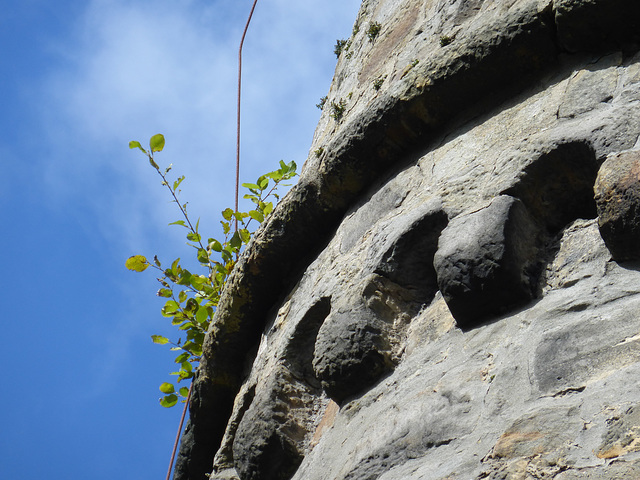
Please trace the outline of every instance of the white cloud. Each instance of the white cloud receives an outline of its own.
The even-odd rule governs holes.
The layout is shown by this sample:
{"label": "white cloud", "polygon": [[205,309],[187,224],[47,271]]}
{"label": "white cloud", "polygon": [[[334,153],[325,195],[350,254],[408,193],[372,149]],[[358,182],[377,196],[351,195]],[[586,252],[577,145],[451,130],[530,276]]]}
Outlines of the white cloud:
{"label": "white cloud", "polygon": [[[185,252],[169,253],[184,248],[183,231],[165,224],[179,218],[159,180],[140,152],[127,149],[128,140],[146,141],[153,133],[164,132],[168,147],[157,157],[160,164],[174,163],[175,173],[186,175],[182,200],[189,201],[193,216],[202,216],[204,234],[218,226],[219,211],[233,202],[235,142],[237,47],[252,1],[241,2],[160,0],[92,0],[70,38],[54,45],[60,62],[51,70],[35,103],[42,115],[49,144],[39,162],[56,208],[69,211],[88,230],[95,230],[93,237],[111,245],[114,258],[122,262],[129,254],[142,253],[173,259]],[[242,181],[254,181],[256,176],[276,167],[279,159],[299,161],[300,167],[307,154],[319,113],[315,105],[328,90],[336,60],[332,50],[336,38],[348,38],[360,0],[262,0],[258,5],[245,43],[243,79]],[[110,326],[97,367],[99,375],[88,395],[96,395],[108,388],[130,356],[132,338],[137,342],[149,322],[136,317],[149,305],[134,307],[129,315]],[[132,301],[140,295],[138,290],[130,294]],[[104,325],[98,325],[96,333],[104,332]]]}
{"label": "white cloud", "polygon": [[[218,2],[162,0],[118,1],[95,0],[90,3],[71,41],[56,47],[63,61],[47,82],[42,100],[53,151],[47,162],[47,178],[53,190],[67,202],[80,198],[89,200],[104,234],[127,244],[146,244],[145,235],[156,234],[178,214],[167,207],[168,198],[141,153],[127,150],[128,140],[135,139],[145,142],[151,134],[162,132],[167,138],[167,148],[157,158],[162,163],[174,162],[176,174],[186,174],[183,199],[189,201],[194,215],[202,215],[204,224],[215,229],[220,209],[233,203],[235,140],[237,46],[252,2]],[[319,114],[314,105],[328,89],[336,59],[332,52],[336,37],[348,37],[359,0],[310,0],[303,2],[278,0],[258,3],[245,43],[243,73],[242,134],[242,181],[253,181],[257,175],[276,167],[279,159],[304,162]]]}

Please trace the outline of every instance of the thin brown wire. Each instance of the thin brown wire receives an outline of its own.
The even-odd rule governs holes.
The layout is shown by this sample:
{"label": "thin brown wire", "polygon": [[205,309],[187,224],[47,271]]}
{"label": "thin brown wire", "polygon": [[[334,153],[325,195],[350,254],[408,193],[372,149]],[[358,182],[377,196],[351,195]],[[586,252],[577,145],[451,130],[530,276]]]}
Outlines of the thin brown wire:
{"label": "thin brown wire", "polygon": [[179,443],[180,437],[182,430],[191,395],[191,391],[193,386],[193,380],[190,386],[182,414],[178,430],[174,444],[166,480],[170,480],[171,473],[173,468],[175,457]]}
{"label": "thin brown wire", "polygon": [[[238,80],[237,103],[237,132],[236,155],[236,171],[235,194],[235,210],[237,213],[239,206],[238,202],[239,192],[239,178],[240,156],[240,116],[241,94],[242,57],[242,50],[247,31],[255,9],[258,0],[254,0],[248,19],[243,32],[239,48],[238,57]],[[170,478],[183,426],[190,400],[193,381],[190,387],[182,414],[170,461],[169,467],[166,480],[170,480]],[[237,218],[235,221],[235,230],[237,233],[238,227]]]}
{"label": "thin brown wire", "polygon": [[[235,211],[237,212],[239,208],[238,204],[239,190],[239,180],[240,158],[240,115],[241,93],[242,63],[242,50],[246,34],[258,0],[254,0],[249,16],[242,35],[238,53],[238,81],[237,104],[237,132],[236,155],[236,172],[235,195]],[[235,222],[235,231],[238,232],[238,221],[236,217]]]}

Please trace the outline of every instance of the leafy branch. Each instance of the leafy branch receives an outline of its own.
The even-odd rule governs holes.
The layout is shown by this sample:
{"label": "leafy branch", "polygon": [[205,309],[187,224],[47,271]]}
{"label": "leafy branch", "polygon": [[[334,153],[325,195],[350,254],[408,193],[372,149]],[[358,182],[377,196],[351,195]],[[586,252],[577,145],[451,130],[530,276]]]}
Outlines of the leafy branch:
{"label": "leafy branch", "polygon": [[[150,164],[162,178],[162,185],[167,187],[183,218],[169,224],[181,226],[187,229],[187,244],[195,249],[198,262],[204,273],[193,273],[180,265],[180,258],[175,259],[168,268],[164,268],[156,255],[151,263],[142,255],[135,255],[126,260],[125,267],[131,271],[141,272],[151,267],[160,272],[158,296],[167,299],[161,310],[163,316],[171,319],[171,323],[185,334],[185,342],[180,337],[175,342],[161,335],[152,335],[152,342],[162,345],[171,345],[171,351],[179,352],[175,359],[180,368],[170,374],[178,377],[176,383],[193,378],[202,353],[202,345],[226,283],[243,249],[250,241],[255,231],[249,228],[254,219],[259,226],[273,210],[274,204],[271,199],[278,200],[277,187],[288,185],[284,183],[296,176],[296,165],[293,161],[288,164],[281,160],[279,169],[259,177],[256,182],[241,184],[250,192],[243,196],[252,202],[254,207],[245,213],[227,208],[221,212],[222,218],[221,222],[224,239],[220,241],[210,237],[204,245],[199,230],[199,220],[193,224],[187,212],[187,203],[181,204],[178,198],[180,191],[179,187],[186,177],[181,176],[171,183],[167,177],[173,165],[161,170],[153,155],[163,150],[165,143],[164,135],[158,134],[151,137],[148,151],[137,141],[131,141],[128,146],[133,149],[138,148],[147,156]],[[188,387],[177,388],[173,383],[164,382],[159,387],[164,396],[159,400],[162,407],[173,407],[181,397],[188,397]],[[239,227],[232,232],[231,223],[236,221]]]}

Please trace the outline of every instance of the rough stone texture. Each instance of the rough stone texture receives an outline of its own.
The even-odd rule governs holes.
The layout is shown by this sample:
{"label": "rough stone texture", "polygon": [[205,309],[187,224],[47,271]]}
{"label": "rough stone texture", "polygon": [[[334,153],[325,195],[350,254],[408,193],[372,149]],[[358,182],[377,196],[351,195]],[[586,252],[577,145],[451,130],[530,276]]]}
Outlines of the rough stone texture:
{"label": "rough stone texture", "polygon": [[439,288],[458,326],[464,329],[476,326],[488,317],[499,315],[524,305],[533,299],[536,292],[537,282],[539,233],[540,229],[520,200],[506,195],[496,197],[486,206],[456,217],[441,234],[439,248],[434,257],[434,263],[437,274]]}
{"label": "rough stone texture", "polygon": [[616,260],[621,261],[635,259],[640,259],[640,152],[634,150],[611,155],[601,166],[594,188],[598,212],[598,217],[600,232],[607,246]]}
{"label": "rough stone texture", "polygon": [[[328,102],[345,100],[345,115],[337,121],[324,109],[301,178],[259,231],[231,276],[207,338],[190,408],[191,420],[182,441],[175,479],[202,480],[213,469],[211,478],[325,480],[640,479],[639,391],[640,377],[640,263],[616,263],[600,234],[592,188],[601,162],[615,154],[637,148],[640,131],[640,56],[638,52],[638,4],[636,0],[364,0],[348,48],[340,55]],[[496,238],[491,259],[508,274],[493,287],[528,294],[493,295],[487,310],[491,321],[479,323],[457,310],[437,273],[459,244],[488,245],[486,238]],[[373,21],[383,26],[372,42],[366,32]],[[475,226],[473,219],[492,209],[499,213]],[[509,230],[511,211],[521,227]],[[475,295],[476,309],[485,299]]]}

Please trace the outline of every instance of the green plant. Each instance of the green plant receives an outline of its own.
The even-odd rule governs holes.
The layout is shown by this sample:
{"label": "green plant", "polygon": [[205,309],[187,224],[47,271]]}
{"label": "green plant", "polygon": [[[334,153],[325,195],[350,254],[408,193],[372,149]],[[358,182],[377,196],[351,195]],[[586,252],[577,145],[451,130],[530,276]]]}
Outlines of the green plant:
{"label": "green plant", "polygon": [[367,32],[368,37],[371,42],[374,42],[378,36],[382,27],[380,23],[376,22],[372,22],[371,24],[370,22]]}
{"label": "green plant", "polygon": [[453,39],[453,38],[449,36],[444,35],[440,37],[439,42],[441,47],[444,47],[452,43]]}
{"label": "green plant", "polygon": [[339,58],[343,50],[347,44],[347,40],[339,39],[338,39],[334,48],[334,52],[337,58]]}
{"label": "green plant", "polygon": [[[175,259],[168,268],[164,268],[156,255],[151,264],[144,255],[135,255],[126,260],[126,269],[141,272],[151,266],[160,272],[158,296],[167,299],[161,311],[163,317],[171,318],[171,323],[185,335],[185,340],[172,341],[161,335],[152,335],[152,341],[157,344],[170,344],[172,351],[179,352],[174,362],[179,365],[178,371],[170,373],[178,377],[176,383],[194,377],[194,368],[200,360],[204,338],[212,319],[227,280],[234,267],[243,248],[250,240],[253,233],[250,229],[251,222],[255,220],[258,225],[273,211],[274,203],[269,198],[279,199],[275,189],[296,175],[296,162],[285,163],[281,160],[279,169],[259,177],[255,183],[241,184],[250,191],[243,197],[254,203],[254,208],[246,212],[233,211],[230,207],[223,210],[221,223],[224,237],[223,242],[210,237],[205,244],[199,230],[199,219],[194,225],[189,216],[186,203],[181,204],[178,199],[180,185],[186,177],[182,176],[170,183],[167,177],[173,166],[161,170],[153,155],[163,150],[166,141],[160,133],[151,137],[148,151],[138,141],[131,141],[128,147],[140,149],[148,158],[151,165],[162,178],[162,185],[168,189],[181,214],[181,219],[170,224],[187,228],[187,244],[195,249],[197,261],[205,273],[193,273],[180,265],[180,258]],[[160,391],[165,395],[159,400],[162,407],[173,407],[180,397],[187,397],[188,387],[177,388],[173,383],[165,382],[160,385]],[[232,222],[237,222],[238,228],[232,232]]]}
{"label": "green plant", "polygon": [[324,148],[322,146],[314,151],[314,155],[315,153],[316,157],[320,157],[323,153],[324,152]]}
{"label": "green plant", "polygon": [[385,76],[381,76],[377,78],[377,79],[373,81],[373,86],[376,91],[380,90],[380,89],[384,82],[386,78],[386,74]]}
{"label": "green plant", "polygon": [[346,109],[346,102],[343,98],[337,103],[333,101],[331,103],[331,112],[330,116],[335,120],[339,122],[342,118]]}
{"label": "green plant", "polygon": [[319,103],[315,105],[317,106],[316,107],[322,110],[324,107],[327,101],[328,98],[329,97],[325,96],[321,98]]}

